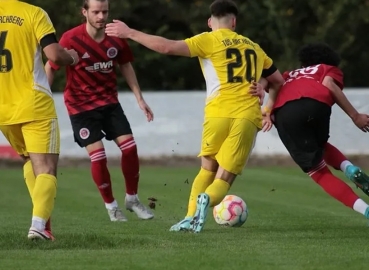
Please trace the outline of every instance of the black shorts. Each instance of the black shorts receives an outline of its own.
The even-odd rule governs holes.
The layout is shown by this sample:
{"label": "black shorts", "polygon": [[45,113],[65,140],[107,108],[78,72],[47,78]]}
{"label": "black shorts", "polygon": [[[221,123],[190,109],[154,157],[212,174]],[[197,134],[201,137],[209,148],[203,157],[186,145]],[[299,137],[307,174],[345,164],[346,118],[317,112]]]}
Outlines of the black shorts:
{"label": "black shorts", "polygon": [[323,160],[324,148],[329,138],[331,107],[326,104],[310,98],[302,98],[302,99],[291,101],[275,111],[275,128],[276,126],[280,138],[293,159],[300,167],[306,173],[315,167]]}
{"label": "black shorts", "polygon": [[85,147],[103,139],[104,137],[108,140],[113,140],[122,135],[133,134],[127,118],[124,113],[120,103],[115,104],[111,104],[70,116],[72,127],[74,134],[75,142],[81,147]]}

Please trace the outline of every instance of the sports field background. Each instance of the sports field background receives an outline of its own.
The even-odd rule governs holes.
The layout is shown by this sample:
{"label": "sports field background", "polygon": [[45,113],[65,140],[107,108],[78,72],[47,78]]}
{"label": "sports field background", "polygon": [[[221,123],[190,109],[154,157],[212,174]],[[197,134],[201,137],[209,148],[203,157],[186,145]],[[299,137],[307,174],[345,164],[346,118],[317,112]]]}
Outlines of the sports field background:
{"label": "sports field background", "polygon": [[[149,197],[155,197],[157,201],[154,221],[139,221],[134,214],[126,213],[129,219],[128,223],[114,223],[110,222],[96,188],[91,180],[88,167],[60,167],[58,192],[55,211],[53,217],[53,230],[57,240],[53,242],[29,242],[26,237],[30,223],[31,207],[26,187],[22,178],[21,168],[1,169],[0,269],[51,269],[55,270],[76,269],[104,269],[108,270],[131,269],[263,269],[367,269],[368,253],[368,220],[330,198],[311,180],[295,167],[252,167],[245,170],[243,175],[237,179],[230,193],[241,196],[246,202],[249,208],[249,218],[242,228],[226,228],[216,225],[210,213],[204,232],[197,234],[168,232],[170,226],[181,219],[184,215],[192,179],[196,175],[198,168],[181,163],[180,166],[143,166],[141,170],[140,200],[147,205]],[[123,205],[124,199],[124,185],[119,167],[111,166],[111,172],[116,199]]]}
{"label": "sports field background", "polygon": [[[369,254],[368,220],[337,202],[327,195],[294,165],[280,141],[275,130],[269,133],[260,133],[247,169],[236,181],[230,192],[243,198],[249,207],[249,218],[242,228],[226,228],[216,225],[210,213],[204,231],[199,234],[169,232],[169,227],[184,217],[191,183],[198,170],[199,161],[196,157],[201,139],[204,93],[172,92],[144,93],[155,114],[154,123],[146,122],[131,93],[120,93],[120,99],[132,126],[141,160],[140,200],[147,205],[149,196],[156,198],[155,220],[141,222],[134,214],[126,213],[129,219],[128,223],[112,223],[109,219],[99,194],[90,176],[88,159],[85,151],[73,143],[73,135],[61,95],[55,95],[61,130],[62,152],[58,177],[58,192],[52,221],[56,242],[34,243],[26,240],[31,218],[31,203],[23,178],[21,164],[17,161],[0,161],[0,222],[0,269],[33,270],[90,270],[192,269],[210,270],[257,269],[265,270],[284,269],[298,270],[329,269],[367,269]],[[349,119],[335,106],[333,110],[330,141],[351,158],[354,163],[369,169],[368,135],[357,130]],[[105,143],[116,197],[124,208],[124,185],[122,175],[118,166],[120,153],[114,143]],[[353,104],[363,112],[368,111],[369,91],[350,90],[348,95]],[[5,139],[0,136],[0,145],[6,145]],[[364,200],[369,201],[361,191],[357,190]]]}

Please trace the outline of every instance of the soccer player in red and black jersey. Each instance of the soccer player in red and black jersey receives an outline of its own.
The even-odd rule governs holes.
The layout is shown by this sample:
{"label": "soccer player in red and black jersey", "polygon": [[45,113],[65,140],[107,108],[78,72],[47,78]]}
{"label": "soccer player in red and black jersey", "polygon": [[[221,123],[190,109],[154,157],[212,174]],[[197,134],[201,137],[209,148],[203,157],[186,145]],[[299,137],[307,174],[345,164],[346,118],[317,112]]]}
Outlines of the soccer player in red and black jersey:
{"label": "soccer player in red and black jersey", "polygon": [[[347,206],[369,218],[369,206],[353,192],[349,186],[332,174],[327,165],[340,169],[368,195],[369,182],[367,176],[357,167],[350,163],[344,155],[332,145],[328,143],[331,111],[331,107],[336,103],[352,120],[357,127],[365,132],[369,131],[369,115],[358,113],[343,93],[343,73],[338,67],[340,60],[338,54],[325,44],[310,44],[303,47],[299,53],[299,58],[302,68],[284,74],[285,83],[280,90],[270,114],[274,117],[274,123],[280,138],[293,159],[300,167],[306,173],[330,195]],[[266,112],[270,110],[266,108]]]}
{"label": "soccer player in red and black jersey", "polygon": [[[109,8],[108,0],[84,0],[84,5],[82,9],[86,22],[64,33],[59,41],[63,47],[76,50],[81,60],[76,66],[66,68],[67,81],[64,93],[64,99],[70,118],[75,140],[79,146],[86,148],[91,160],[91,169],[92,177],[103,199],[111,221],[123,221],[127,220],[117,203],[113,195],[110,176],[107,166],[107,160],[102,139],[113,140],[122,151],[121,165],[123,174],[125,179],[126,189],[125,205],[127,210],[135,212],[140,219],[150,219],[154,217],[153,213],[139,201],[137,194],[139,178],[139,161],[136,144],[128,121],[118,100],[117,83],[115,69],[117,65],[137,100],[138,104],[145,114],[148,121],[153,121],[153,113],[143,98],[134,70],[131,64],[133,57],[129,46],[125,40],[106,36],[104,29],[107,21]],[[50,85],[53,81],[55,71],[60,68],[49,60],[45,67]]]}

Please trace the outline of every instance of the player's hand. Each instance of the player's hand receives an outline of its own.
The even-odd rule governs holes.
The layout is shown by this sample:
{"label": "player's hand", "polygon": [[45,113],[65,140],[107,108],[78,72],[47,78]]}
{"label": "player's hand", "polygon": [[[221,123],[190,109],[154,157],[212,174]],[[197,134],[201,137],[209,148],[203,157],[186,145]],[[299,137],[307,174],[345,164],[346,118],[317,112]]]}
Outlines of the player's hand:
{"label": "player's hand", "polygon": [[127,38],[130,31],[130,29],[124,22],[117,20],[113,20],[113,23],[110,23],[106,25],[105,32],[108,36],[112,36],[122,38]]}
{"label": "player's hand", "polygon": [[72,57],[73,57],[74,61],[73,65],[76,65],[79,61],[79,57],[77,52],[73,49],[67,50],[69,49],[65,49],[68,54]]}
{"label": "player's hand", "polygon": [[142,100],[138,102],[138,104],[141,110],[143,110],[144,113],[146,117],[148,122],[150,122],[154,120],[154,115],[151,109],[144,100]]}
{"label": "player's hand", "polygon": [[355,116],[352,120],[356,126],[364,132],[369,132],[369,115],[365,114],[360,114],[359,112],[359,114]]}
{"label": "player's hand", "polygon": [[263,132],[267,132],[270,131],[273,125],[273,122],[272,122],[270,114],[269,113],[264,116],[263,115],[262,126],[262,130]]}
{"label": "player's hand", "polygon": [[254,81],[251,85],[250,88],[249,93],[254,96],[258,96],[259,98],[259,102],[261,106],[264,102],[265,92],[262,85]]}

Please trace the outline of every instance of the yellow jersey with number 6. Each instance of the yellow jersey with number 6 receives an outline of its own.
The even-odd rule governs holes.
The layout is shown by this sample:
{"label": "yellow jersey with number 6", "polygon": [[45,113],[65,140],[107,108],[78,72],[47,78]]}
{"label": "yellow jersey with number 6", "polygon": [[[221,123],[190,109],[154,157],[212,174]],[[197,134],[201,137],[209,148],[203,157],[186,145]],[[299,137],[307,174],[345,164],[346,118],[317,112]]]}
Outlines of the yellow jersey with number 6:
{"label": "yellow jersey with number 6", "polygon": [[205,117],[245,118],[253,122],[259,129],[261,126],[262,116],[258,98],[249,94],[250,87],[253,81],[258,81],[261,77],[263,70],[267,70],[272,67],[273,62],[260,47],[260,46],[249,39],[229,29],[220,29],[215,31],[203,33],[187,39],[185,41],[189,48],[192,57],[198,57],[206,83],[207,95],[205,110]]}
{"label": "yellow jersey with number 6", "polygon": [[44,68],[42,57],[42,49],[39,43],[43,37],[49,34],[55,33],[53,25],[46,12],[40,8],[26,3],[15,0],[0,0],[0,125],[8,125],[28,122],[38,120],[56,118],[55,106]]}

